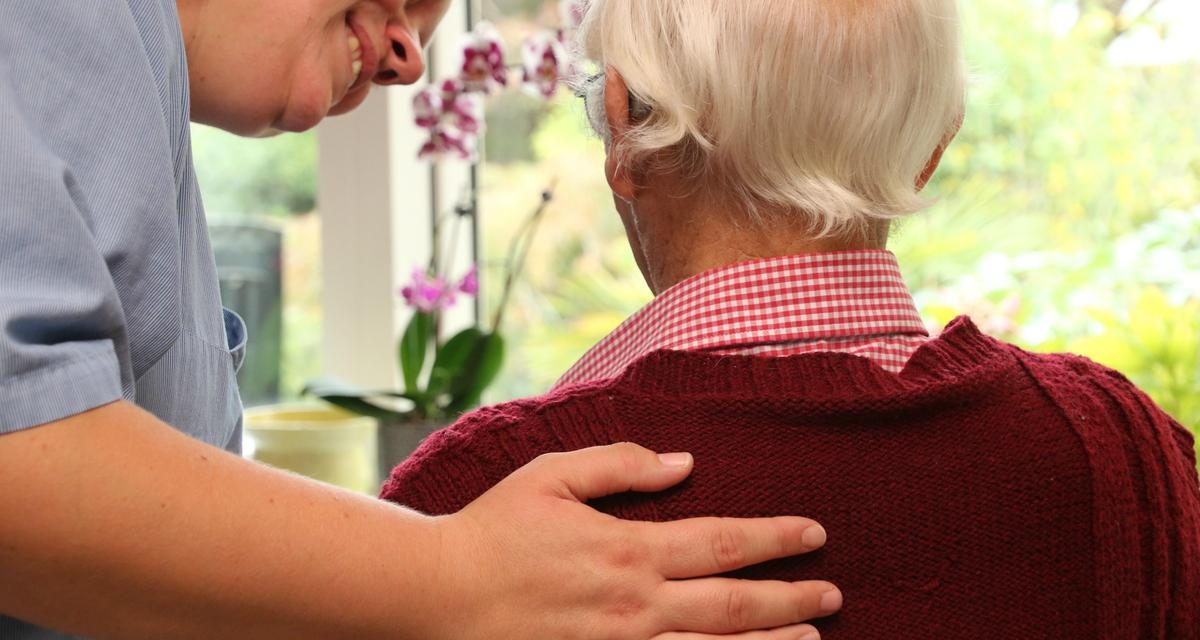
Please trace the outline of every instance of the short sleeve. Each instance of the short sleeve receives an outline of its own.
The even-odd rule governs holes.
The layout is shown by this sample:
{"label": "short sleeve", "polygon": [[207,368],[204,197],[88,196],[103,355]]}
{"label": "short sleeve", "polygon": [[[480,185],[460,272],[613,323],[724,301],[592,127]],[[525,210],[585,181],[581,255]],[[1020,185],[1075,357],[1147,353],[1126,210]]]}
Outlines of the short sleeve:
{"label": "short sleeve", "polygon": [[[121,303],[105,258],[94,237],[88,203],[70,159],[57,152],[56,136],[75,136],[74,143],[87,142],[87,104],[82,102],[88,66],[46,74],[46,67],[28,63],[39,54],[36,31],[30,32],[30,21],[38,18],[40,3],[4,3],[0,5],[0,434],[48,423],[121,399],[130,373],[117,354],[125,349],[125,325]],[[29,77],[41,71],[41,82]],[[80,100],[78,107],[63,103]]]}

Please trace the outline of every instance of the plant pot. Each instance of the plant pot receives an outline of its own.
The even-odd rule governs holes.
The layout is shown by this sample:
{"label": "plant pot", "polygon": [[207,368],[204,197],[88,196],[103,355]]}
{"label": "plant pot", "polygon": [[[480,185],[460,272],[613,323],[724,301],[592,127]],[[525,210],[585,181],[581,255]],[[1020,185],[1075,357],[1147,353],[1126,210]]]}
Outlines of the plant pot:
{"label": "plant pot", "polygon": [[373,418],[358,416],[324,405],[286,405],[255,408],[246,411],[246,431],[252,441],[251,458],[265,464],[297,473],[323,482],[370,495],[377,494],[379,482],[376,465],[377,453],[377,421]]}
{"label": "plant pot", "polygon": [[411,455],[429,435],[449,425],[452,421],[429,420],[423,421],[387,422],[380,424],[378,432],[378,472],[380,480],[386,480],[395,466]]}

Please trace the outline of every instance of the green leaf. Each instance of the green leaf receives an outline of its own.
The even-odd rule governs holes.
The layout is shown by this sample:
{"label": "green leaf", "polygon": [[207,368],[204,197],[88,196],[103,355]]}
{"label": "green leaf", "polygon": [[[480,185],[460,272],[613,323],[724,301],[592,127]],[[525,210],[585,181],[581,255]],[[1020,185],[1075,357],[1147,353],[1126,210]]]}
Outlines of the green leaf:
{"label": "green leaf", "polygon": [[501,335],[493,333],[483,335],[477,342],[466,365],[452,383],[451,388],[452,401],[447,410],[453,413],[459,413],[476,406],[480,403],[483,392],[495,381],[502,367],[505,354],[505,341]]}
{"label": "green leaf", "polygon": [[319,377],[307,383],[303,389],[302,394],[307,395],[319,396],[332,395],[342,395],[363,397],[369,394],[366,390],[343,380],[331,377]]}
{"label": "green leaf", "polygon": [[432,314],[416,311],[400,341],[398,349],[398,356],[407,394],[416,395],[420,394],[419,383],[420,375],[424,367],[429,349],[433,341],[434,325],[434,319]]}
{"label": "green leaf", "polygon": [[359,397],[330,395],[331,396],[320,396],[324,401],[344,410],[355,414],[374,418],[386,423],[402,422],[408,418],[410,412],[402,412],[378,406],[374,404],[367,399]]}
{"label": "green leaf", "polygon": [[401,398],[408,397],[394,392],[374,392],[366,390],[339,379],[325,377],[313,380],[304,389],[305,394],[315,396],[335,406],[352,413],[384,420],[395,420],[404,418],[408,413],[378,405],[372,398],[387,396]]}
{"label": "green leaf", "polygon": [[427,387],[427,393],[434,398],[450,391],[451,385],[469,363],[478,344],[485,336],[478,328],[472,327],[464,330],[452,338],[438,350]]}

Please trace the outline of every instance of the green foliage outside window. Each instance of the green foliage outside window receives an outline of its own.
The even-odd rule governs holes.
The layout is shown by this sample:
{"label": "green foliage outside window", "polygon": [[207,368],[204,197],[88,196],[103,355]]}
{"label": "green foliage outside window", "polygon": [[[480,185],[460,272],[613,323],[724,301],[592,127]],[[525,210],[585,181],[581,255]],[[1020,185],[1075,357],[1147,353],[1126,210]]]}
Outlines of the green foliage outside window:
{"label": "green foliage outside window", "polygon": [[[1200,82],[1200,61],[1156,66],[1123,65],[1109,46],[1115,32],[1136,27],[1126,20],[1118,24],[1101,3],[1081,2],[1087,9],[1071,28],[1051,20],[1053,0],[973,0],[962,3],[971,83],[968,118],[929,190],[940,200],[932,210],[897,226],[892,243],[925,316],[937,326],[962,313],[971,314],[985,329],[1030,349],[1076,351],[1124,372],[1184,425],[1200,430]],[[565,98],[549,109],[530,104],[527,112],[538,118],[531,161],[515,161],[512,155],[489,159],[482,199],[486,232],[503,239],[519,214],[521,197],[552,176],[561,176],[560,195],[529,265],[529,286],[521,290],[511,347],[524,356],[512,360],[492,399],[541,393],[586,349],[650,298],[628,250],[604,182],[601,145],[586,130],[579,107]],[[489,15],[506,32],[520,31],[523,16]]]}
{"label": "green foliage outside window", "polygon": [[[1123,65],[1111,41],[1116,33],[1139,29],[1169,30],[1170,25],[1131,21],[1128,6],[1119,21],[1111,10],[1137,3],[1120,0],[962,0],[971,83],[968,119],[929,190],[940,199],[933,209],[898,226],[891,242],[926,318],[938,327],[959,313],[969,313],[988,331],[1033,350],[1079,352],[1124,372],[1184,425],[1200,430],[1200,81],[1200,61],[1152,66]],[[482,197],[486,255],[498,258],[485,272],[484,301],[495,305],[495,284],[505,244],[527,211],[528,197],[557,176],[559,193],[530,257],[525,285],[515,291],[508,339],[513,353],[489,400],[542,393],[585,350],[651,298],[631,256],[604,181],[602,145],[588,132],[579,106],[566,95],[552,106],[515,94],[494,105]],[[315,138],[311,134],[241,142],[198,126],[194,135],[197,166],[209,211],[222,214],[289,214],[311,210],[315,197]],[[549,0],[498,0],[484,9],[511,43],[557,9]],[[315,326],[291,330],[285,350],[308,354],[293,361],[311,361],[316,348]],[[1073,26],[1055,23],[1054,6],[1081,6],[1087,9]],[[289,248],[298,264],[315,264],[316,241]],[[314,316],[317,297],[308,291],[287,313]],[[310,285],[318,280],[305,270],[290,280]],[[288,234],[310,238],[291,226],[312,223],[293,217]]]}
{"label": "green foliage outside window", "polygon": [[262,216],[277,216],[310,213],[316,205],[316,133],[282,135],[264,139],[243,139],[209,127],[195,126],[192,130],[192,141],[196,170],[210,217],[225,219],[244,219]]}

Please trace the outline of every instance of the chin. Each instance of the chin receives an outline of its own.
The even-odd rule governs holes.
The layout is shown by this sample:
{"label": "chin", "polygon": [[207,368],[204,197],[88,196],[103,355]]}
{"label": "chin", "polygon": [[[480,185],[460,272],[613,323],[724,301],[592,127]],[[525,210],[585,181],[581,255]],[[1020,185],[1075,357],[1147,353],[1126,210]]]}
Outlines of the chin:
{"label": "chin", "polygon": [[339,102],[330,108],[327,100],[317,100],[293,101],[288,107],[275,121],[272,128],[277,130],[296,133],[307,131],[319,125],[326,117],[342,115],[359,107],[366,99],[370,91],[370,84],[348,94]]}
{"label": "chin", "polygon": [[368,84],[348,94],[328,112],[330,116],[338,116],[352,111],[360,106],[366,99],[369,95],[372,85]]}
{"label": "chin", "polygon": [[221,114],[214,116],[193,112],[191,120],[195,123],[213,127],[238,136],[250,138],[263,137],[273,131],[279,133],[265,119],[257,118],[249,118],[239,115],[225,116]]}
{"label": "chin", "polygon": [[327,108],[314,105],[303,106],[290,108],[278,117],[271,127],[281,131],[296,133],[307,131],[317,126],[329,113]]}

